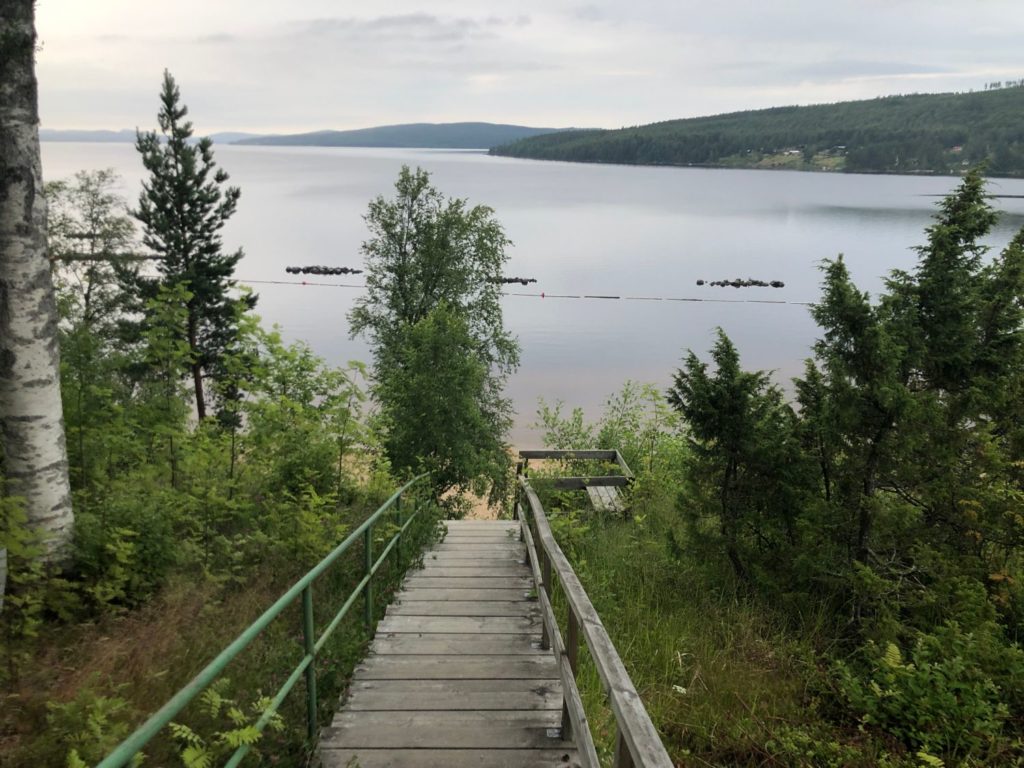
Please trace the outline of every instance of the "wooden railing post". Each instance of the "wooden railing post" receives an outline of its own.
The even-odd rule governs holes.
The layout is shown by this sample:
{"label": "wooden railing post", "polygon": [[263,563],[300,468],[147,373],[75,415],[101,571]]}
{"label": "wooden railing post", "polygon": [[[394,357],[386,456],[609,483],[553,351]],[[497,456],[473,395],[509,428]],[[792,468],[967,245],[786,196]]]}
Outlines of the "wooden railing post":
{"label": "wooden railing post", "polygon": [[613,762],[613,768],[634,768],[634,763],[630,752],[622,733],[621,728],[617,729],[615,750]]}
{"label": "wooden railing post", "polygon": [[311,583],[302,590],[303,637],[305,654],[312,657],[305,671],[307,699],[307,734],[311,743],[315,740],[318,722],[317,688],[315,662],[315,634],[312,589]]}
{"label": "wooden railing post", "polygon": [[[565,651],[574,679],[578,679],[579,624],[576,616],[570,605],[568,612],[568,622],[565,646]],[[563,693],[562,722],[562,730],[563,738],[568,740],[573,738],[567,700]]]}
{"label": "wooden railing post", "polygon": [[373,568],[372,547],[373,538],[372,533],[373,525],[367,527],[364,533],[364,576],[368,578],[364,591],[365,604],[364,607],[364,620],[367,630],[372,629],[373,619],[373,594],[371,573]]}
{"label": "wooden railing post", "polygon": [[[551,564],[550,559],[546,551],[539,547],[538,555],[541,561],[543,584],[539,587],[545,591],[550,601],[553,597],[551,587]],[[546,622],[542,624],[541,650],[549,650],[551,646],[551,640]]]}

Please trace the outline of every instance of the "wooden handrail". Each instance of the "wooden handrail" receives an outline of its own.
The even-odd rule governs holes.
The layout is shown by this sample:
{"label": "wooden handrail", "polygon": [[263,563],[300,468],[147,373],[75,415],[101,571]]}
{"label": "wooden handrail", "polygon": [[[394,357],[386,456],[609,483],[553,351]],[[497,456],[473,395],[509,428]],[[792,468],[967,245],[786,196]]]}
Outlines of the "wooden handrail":
{"label": "wooden handrail", "polygon": [[[571,670],[571,684],[567,686],[563,683],[566,712],[572,714],[569,694],[576,690],[576,637],[581,633],[586,642],[608,698],[617,723],[617,738],[614,768],[673,768],[673,764],[597,612],[568,560],[553,535],[541,502],[526,478],[520,475],[518,479],[519,489],[526,500],[530,511],[529,520],[525,519],[523,505],[517,501],[516,508],[531,557],[545,624],[545,640],[550,641],[562,668],[562,655],[566,657]],[[551,570],[555,573],[569,608],[568,649],[563,642],[553,612],[550,608]],[[576,733],[578,745],[581,734]]]}

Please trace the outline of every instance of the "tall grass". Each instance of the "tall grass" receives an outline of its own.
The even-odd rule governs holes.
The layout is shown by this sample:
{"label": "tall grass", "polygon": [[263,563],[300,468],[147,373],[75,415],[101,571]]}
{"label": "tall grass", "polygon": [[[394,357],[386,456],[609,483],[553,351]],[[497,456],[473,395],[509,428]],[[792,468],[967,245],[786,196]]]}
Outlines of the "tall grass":
{"label": "tall grass", "polygon": [[[584,493],[541,493],[553,530],[590,596],[674,762],[686,766],[834,765],[848,764],[875,765],[871,744],[843,747],[859,740],[856,733],[837,728],[827,720],[820,689],[824,679],[818,665],[818,650],[828,637],[824,615],[806,617],[803,626],[796,631],[767,609],[747,601],[723,562],[696,557],[670,544],[680,539],[673,500],[665,498],[644,504],[645,513],[629,520],[588,510]],[[615,736],[615,722],[595,668],[583,646],[579,679],[581,694],[603,760],[610,764]],[[561,621],[565,618],[565,602],[556,599]],[[799,755],[806,742],[811,748],[803,759]],[[838,755],[833,762],[826,755],[831,751]]]}

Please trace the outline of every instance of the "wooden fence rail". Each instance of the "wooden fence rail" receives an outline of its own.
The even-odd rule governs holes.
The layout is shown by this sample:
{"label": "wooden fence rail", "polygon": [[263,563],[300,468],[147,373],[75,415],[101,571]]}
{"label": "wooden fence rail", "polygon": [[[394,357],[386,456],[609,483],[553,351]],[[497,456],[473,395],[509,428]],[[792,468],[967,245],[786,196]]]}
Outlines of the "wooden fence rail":
{"label": "wooden fence rail", "polygon": [[[552,534],[543,506],[526,477],[520,475],[518,479],[516,512],[538,590],[544,624],[542,642],[545,648],[550,647],[556,656],[563,685],[563,731],[570,730],[578,746],[581,761],[591,768],[599,768],[593,740],[576,683],[579,638],[582,634],[601,679],[617,724],[614,768],[672,768],[673,764],[600,618],[568,560]],[[551,602],[552,575],[556,575],[558,585],[568,604],[567,636],[563,639]],[[604,459],[609,452],[577,450],[571,458]],[[524,458],[567,458],[562,455],[526,455],[525,451],[519,454]],[[530,452],[552,454],[561,452]]]}

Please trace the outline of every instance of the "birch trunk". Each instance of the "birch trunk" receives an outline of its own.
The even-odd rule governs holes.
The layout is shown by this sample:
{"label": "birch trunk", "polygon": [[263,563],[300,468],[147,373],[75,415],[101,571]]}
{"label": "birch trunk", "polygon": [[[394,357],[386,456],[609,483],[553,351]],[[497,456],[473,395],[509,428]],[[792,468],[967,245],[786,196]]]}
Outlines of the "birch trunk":
{"label": "birch trunk", "polygon": [[9,493],[24,498],[30,525],[48,534],[48,550],[52,560],[65,552],[73,524],[60,386],[57,313],[46,243],[46,215],[39,148],[37,87],[34,69],[35,36],[34,23],[34,0],[1,0],[0,5],[0,441]]}

